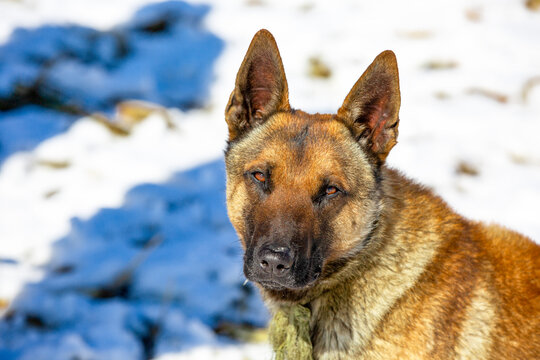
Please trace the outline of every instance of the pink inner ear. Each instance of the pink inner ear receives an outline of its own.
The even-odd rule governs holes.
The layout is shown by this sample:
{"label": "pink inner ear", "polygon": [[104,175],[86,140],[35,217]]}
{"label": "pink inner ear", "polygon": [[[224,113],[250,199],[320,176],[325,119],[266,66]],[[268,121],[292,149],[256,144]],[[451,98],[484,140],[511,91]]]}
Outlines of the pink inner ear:
{"label": "pink inner ear", "polygon": [[375,101],[365,107],[364,111],[365,115],[363,117],[364,122],[370,130],[370,136],[372,144],[372,150],[377,153],[383,150],[386,140],[385,128],[390,117],[386,109],[388,100],[389,100],[388,95],[380,97]]}
{"label": "pink inner ear", "polygon": [[266,113],[265,109],[267,105],[272,99],[272,93],[269,88],[254,88],[256,89],[251,89],[252,93],[251,103],[252,109],[252,116],[255,118],[260,118],[265,117]]}
{"label": "pink inner ear", "polygon": [[266,56],[258,56],[253,62],[250,68],[248,81],[249,87],[248,92],[249,100],[251,105],[252,115],[257,118],[260,118],[266,115],[269,106],[276,106],[272,104],[274,93],[277,93],[279,84],[274,63]]}

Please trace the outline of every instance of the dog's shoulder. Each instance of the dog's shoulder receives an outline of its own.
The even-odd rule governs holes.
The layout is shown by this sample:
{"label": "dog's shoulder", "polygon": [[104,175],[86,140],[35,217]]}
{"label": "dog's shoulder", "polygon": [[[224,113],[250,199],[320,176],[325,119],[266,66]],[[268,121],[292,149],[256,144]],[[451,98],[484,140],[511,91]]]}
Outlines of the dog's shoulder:
{"label": "dog's shoulder", "polygon": [[474,223],[475,229],[475,238],[481,247],[483,257],[489,261],[492,265],[494,270],[497,274],[497,280],[498,286],[508,298],[508,300],[514,303],[519,299],[524,297],[535,301],[527,303],[536,307],[536,311],[540,311],[540,246],[527,237],[521,234],[499,225],[495,224]]}

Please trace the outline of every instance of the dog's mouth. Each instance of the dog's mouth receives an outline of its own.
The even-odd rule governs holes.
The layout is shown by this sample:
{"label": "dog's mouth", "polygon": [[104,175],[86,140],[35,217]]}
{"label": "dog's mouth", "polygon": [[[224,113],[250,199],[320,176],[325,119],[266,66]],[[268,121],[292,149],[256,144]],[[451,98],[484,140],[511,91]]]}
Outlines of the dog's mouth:
{"label": "dog's mouth", "polygon": [[310,291],[317,281],[315,280],[301,287],[288,287],[273,281],[258,281],[257,283],[262,289],[266,297],[278,302],[295,303],[302,302],[309,298]]}
{"label": "dog's mouth", "polygon": [[277,291],[299,291],[306,290],[312,287],[316,283],[322,273],[320,271],[313,274],[308,281],[299,284],[295,283],[283,282],[272,279],[253,279],[253,281],[257,283],[266,290]]}
{"label": "dog's mouth", "polygon": [[263,288],[267,290],[280,291],[289,289],[288,287],[284,286],[284,285],[274,281],[257,281],[257,283],[261,285]]}

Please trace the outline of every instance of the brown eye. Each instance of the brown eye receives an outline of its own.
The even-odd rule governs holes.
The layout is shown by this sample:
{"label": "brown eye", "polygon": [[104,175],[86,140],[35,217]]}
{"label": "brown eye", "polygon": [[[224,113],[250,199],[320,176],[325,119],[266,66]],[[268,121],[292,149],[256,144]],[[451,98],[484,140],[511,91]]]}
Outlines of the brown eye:
{"label": "brown eye", "polygon": [[254,172],[253,175],[254,178],[258,181],[262,183],[264,183],[266,180],[266,176],[261,172]]}
{"label": "brown eye", "polygon": [[338,190],[335,186],[328,186],[325,191],[327,196],[331,196],[337,194]]}

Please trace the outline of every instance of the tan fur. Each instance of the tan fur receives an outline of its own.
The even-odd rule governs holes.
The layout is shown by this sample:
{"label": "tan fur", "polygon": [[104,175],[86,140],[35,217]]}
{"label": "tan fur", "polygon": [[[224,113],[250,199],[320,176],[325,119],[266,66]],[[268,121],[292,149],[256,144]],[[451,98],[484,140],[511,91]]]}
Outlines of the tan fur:
{"label": "tan fur", "polygon": [[[289,239],[323,249],[322,273],[303,285],[274,289],[259,285],[264,300],[272,311],[284,303],[299,303],[311,309],[311,336],[315,360],[353,359],[540,359],[540,247],[524,236],[499,226],[472,222],[455,213],[437,196],[384,164],[387,155],[396,142],[400,99],[396,59],[390,51],[381,54],[353,87],[337,115],[310,114],[289,109],[286,80],[277,47],[269,32],[262,31],[256,35],[241,68],[226,115],[230,130],[229,147],[226,154],[228,213],[245,250],[249,277],[258,269],[249,252],[270,238]],[[273,188],[263,192],[250,176],[253,171],[266,171]],[[317,194],[328,184],[340,188],[340,194],[319,204]],[[260,47],[264,47],[269,60],[260,62]],[[257,83],[257,90],[247,84]]]}

